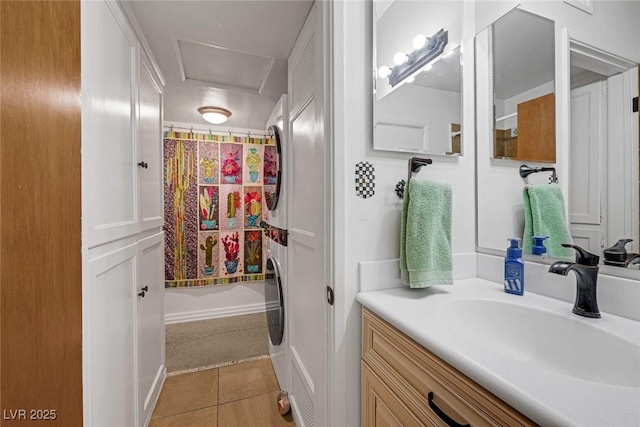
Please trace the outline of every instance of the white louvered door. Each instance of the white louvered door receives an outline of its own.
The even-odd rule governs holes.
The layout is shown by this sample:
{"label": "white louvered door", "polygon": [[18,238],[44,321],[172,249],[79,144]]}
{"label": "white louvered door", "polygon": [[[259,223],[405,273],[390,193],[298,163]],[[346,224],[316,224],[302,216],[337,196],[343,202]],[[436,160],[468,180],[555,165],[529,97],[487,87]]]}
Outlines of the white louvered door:
{"label": "white louvered door", "polygon": [[291,152],[289,156],[289,221],[288,266],[290,313],[288,317],[291,385],[290,396],[297,424],[304,427],[327,426],[327,386],[326,357],[327,339],[326,264],[325,241],[326,219],[325,173],[326,145],[324,134],[321,39],[318,22],[319,7],[316,3],[312,8],[289,58],[289,93]]}

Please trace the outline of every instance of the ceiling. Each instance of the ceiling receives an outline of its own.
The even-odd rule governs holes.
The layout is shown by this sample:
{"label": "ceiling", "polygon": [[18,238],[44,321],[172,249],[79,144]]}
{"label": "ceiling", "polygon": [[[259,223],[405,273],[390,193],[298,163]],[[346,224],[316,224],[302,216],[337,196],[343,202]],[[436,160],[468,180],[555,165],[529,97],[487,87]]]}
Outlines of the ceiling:
{"label": "ceiling", "polygon": [[197,107],[208,105],[229,109],[233,115],[223,126],[228,128],[263,129],[277,101],[287,90],[287,60],[313,2],[300,0],[202,1],[146,1],[135,0],[127,2],[132,10],[166,81],[164,89],[164,120],[170,123],[189,123],[207,128],[212,126],[197,113]]}

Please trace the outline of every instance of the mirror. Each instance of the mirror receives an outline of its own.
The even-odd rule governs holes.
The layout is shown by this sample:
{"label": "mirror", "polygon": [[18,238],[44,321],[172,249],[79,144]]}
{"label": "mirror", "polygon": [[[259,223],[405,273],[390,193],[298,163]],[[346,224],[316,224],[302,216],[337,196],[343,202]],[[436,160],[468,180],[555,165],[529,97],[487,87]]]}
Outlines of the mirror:
{"label": "mirror", "polygon": [[282,172],[281,167],[282,163],[281,154],[281,135],[278,127],[273,125],[268,127],[268,132],[273,134],[277,145],[265,145],[263,168],[265,201],[268,210],[273,211],[277,206],[281,185],[281,178]]}
{"label": "mirror", "polygon": [[[551,163],[551,159],[519,159],[515,161],[508,155],[498,159],[496,146],[500,128],[497,119],[514,113],[500,108],[501,88],[492,88],[519,80],[526,91],[547,84],[550,91],[556,85],[539,79],[524,83],[525,75],[509,76],[509,66],[499,64],[497,48],[509,34],[495,30],[503,19],[522,19],[516,28],[525,34],[542,25],[557,25],[545,18],[525,11],[519,6],[476,36],[477,162],[477,251],[503,256],[509,237],[523,237],[524,225],[523,190],[527,184],[547,184],[556,169],[567,212],[567,226],[574,243],[599,256],[604,265],[604,250],[612,246],[620,239],[634,239],[625,247],[630,259],[632,253],[638,253],[640,235],[638,149],[639,132],[638,113],[631,110],[629,101],[638,95],[638,74],[637,61],[628,60],[572,38],[572,26],[581,27],[583,36],[589,19],[559,23],[568,27],[564,35],[555,34],[556,41],[547,42],[545,52],[538,52],[546,57],[566,59],[568,67],[559,67],[554,80],[564,82],[555,102],[558,109],[558,135],[564,136],[551,151],[559,156]],[[640,264],[613,267],[614,262],[601,267],[601,273],[637,278]],[[613,49],[617,49],[617,44],[604,27],[593,39]],[[520,168],[525,164],[539,171],[521,179]],[[503,129],[517,129],[514,136],[521,137],[521,125],[513,121]],[[539,256],[526,255],[527,260],[543,262]],[[526,42],[522,51],[531,52],[531,45]],[[632,33],[637,30],[623,29],[621,34]],[[504,122],[521,115],[518,111],[515,116],[507,117]],[[623,13],[621,5],[616,13]],[[556,53],[555,46],[563,49]],[[550,12],[547,16],[557,16]]]}
{"label": "mirror", "polygon": [[[571,39],[569,44],[570,72],[569,214],[571,234],[575,243],[601,256],[601,262],[611,265],[627,267],[625,263],[620,264],[605,250],[613,246],[619,239],[634,239],[623,247],[628,253],[638,253],[639,244],[638,183],[638,112],[634,113],[628,101],[638,96],[638,69],[635,63]],[[640,264],[632,264],[633,268],[640,269]]]}
{"label": "mirror", "polygon": [[494,114],[494,158],[533,162],[555,162],[556,152],[555,107],[554,22],[520,9],[514,9],[492,24],[492,31]]}
{"label": "mirror", "polygon": [[[531,168],[553,167],[557,165],[520,159],[515,155],[522,141],[520,130],[523,118],[518,113],[518,105],[534,102],[537,98],[553,95],[555,88],[554,60],[555,56],[554,22],[515,7],[476,36],[477,162],[477,213],[478,217],[477,246],[504,252],[508,238],[524,236],[525,223],[523,189],[526,184],[546,184],[550,176],[547,172],[535,173],[524,179],[520,177],[520,167],[525,162]],[[553,147],[547,147],[545,152],[555,154],[555,116],[553,135],[549,138],[553,141]],[[538,110],[549,109],[555,114],[555,105],[546,105]],[[535,64],[529,63],[529,53],[535,60]],[[527,71],[526,67],[531,67],[534,72]],[[541,137],[536,137],[538,142],[542,141]]]}
{"label": "mirror", "polygon": [[394,0],[390,1],[374,0],[373,27],[374,53],[373,57],[374,75],[374,104],[373,108],[374,142],[373,146],[375,150],[452,155],[461,155],[461,122],[462,82],[460,45],[462,38],[462,2]]}

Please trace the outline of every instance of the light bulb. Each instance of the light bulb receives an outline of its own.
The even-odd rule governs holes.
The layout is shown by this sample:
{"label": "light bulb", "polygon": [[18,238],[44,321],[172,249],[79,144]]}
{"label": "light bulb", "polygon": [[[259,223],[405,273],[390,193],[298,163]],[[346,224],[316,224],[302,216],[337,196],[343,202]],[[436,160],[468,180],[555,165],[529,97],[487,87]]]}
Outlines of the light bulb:
{"label": "light bulb", "polygon": [[411,83],[414,82],[415,78],[414,76],[411,76],[407,78],[406,81],[407,83]]}
{"label": "light bulb", "polygon": [[419,34],[413,40],[413,47],[416,49],[420,49],[424,47],[426,43],[427,39],[425,35]]}
{"label": "light bulb", "polygon": [[401,65],[408,61],[408,56],[404,53],[403,52],[399,52],[395,54],[393,60],[396,65]]}
{"label": "light bulb", "polygon": [[378,76],[381,78],[386,78],[390,76],[391,74],[391,70],[389,67],[385,66],[381,66],[378,71]]}

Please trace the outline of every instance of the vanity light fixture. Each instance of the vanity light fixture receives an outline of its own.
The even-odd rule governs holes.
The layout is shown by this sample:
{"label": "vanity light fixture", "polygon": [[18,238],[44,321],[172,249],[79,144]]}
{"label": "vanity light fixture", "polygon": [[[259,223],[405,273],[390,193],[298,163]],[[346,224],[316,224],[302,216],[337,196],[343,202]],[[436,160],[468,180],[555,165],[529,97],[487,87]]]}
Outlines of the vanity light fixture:
{"label": "vanity light fixture", "polygon": [[[390,86],[394,87],[408,77],[413,75],[444,52],[444,49],[448,42],[448,32],[442,29],[429,38],[421,35],[415,37],[413,42],[415,50],[408,54],[398,52],[393,58],[396,65],[391,68],[385,66],[381,66],[378,71],[379,78],[388,78]],[[420,48],[416,47],[422,45]]]}
{"label": "vanity light fixture", "polygon": [[217,107],[208,106],[198,107],[198,112],[202,115],[203,119],[213,124],[221,124],[227,121],[232,114],[229,110],[223,108]]}

